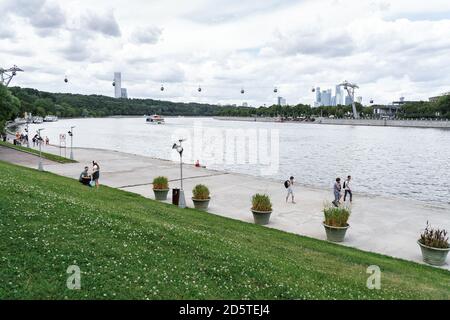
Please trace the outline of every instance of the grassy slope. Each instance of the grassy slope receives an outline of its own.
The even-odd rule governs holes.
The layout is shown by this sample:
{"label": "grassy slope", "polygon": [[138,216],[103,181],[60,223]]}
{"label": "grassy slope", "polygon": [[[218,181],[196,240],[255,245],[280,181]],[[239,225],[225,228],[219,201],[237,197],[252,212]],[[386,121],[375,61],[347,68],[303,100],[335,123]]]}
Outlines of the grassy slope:
{"label": "grassy slope", "polygon": [[[57,299],[112,298],[137,299],[200,299],[209,298],[230,299],[253,298],[262,299],[389,298],[427,298],[450,299],[450,272],[361,251],[224,218],[189,209],[182,210],[172,206],[155,202],[133,194],[105,187],[97,191],[80,185],[75,181],[48,173],[42,173],[0,162],[0,298],[40,299],[45,298]],[[366,289],[366,267],[377,264],[382,270],[382,291],[373,291]],[[82,274],[80,292],[66,289],[67,267],[73,264],[80,266]]]}
{"label": "grassy slope", "polygon": [[[11,148],[20,151],[30,153],[35,155],[39,155],[39,150],[37,150],[30,148],[15,145],[8,142],[6,142],[0,141],[0,146],[3,146]],[[42,157],[46,159],[60,163],[76,163],[77,161],[62,157],[53,154],[42,152]]]}

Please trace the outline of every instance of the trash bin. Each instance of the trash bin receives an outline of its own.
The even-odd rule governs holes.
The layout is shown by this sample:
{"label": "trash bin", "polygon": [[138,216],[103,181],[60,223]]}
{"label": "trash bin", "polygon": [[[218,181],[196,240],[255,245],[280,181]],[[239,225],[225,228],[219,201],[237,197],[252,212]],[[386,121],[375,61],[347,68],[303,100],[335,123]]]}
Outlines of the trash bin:
{"label": "trash bin", "polygon": [[178,206],[179,204],[180,193],[180,189],[176,188],[172,189],[172,204]]}

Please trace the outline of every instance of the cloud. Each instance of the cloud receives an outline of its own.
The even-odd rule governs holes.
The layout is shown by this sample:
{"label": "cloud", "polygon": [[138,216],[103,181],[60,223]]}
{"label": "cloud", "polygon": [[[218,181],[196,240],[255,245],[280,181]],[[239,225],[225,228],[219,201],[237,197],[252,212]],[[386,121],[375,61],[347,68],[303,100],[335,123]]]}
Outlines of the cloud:
{"label": "cloud", "polygon": [[303,33],[300,30],[287,35],[278,34],[278,39],[272,46],[279,53],[287,55],[295,55],[299,54],[320,56],[327,57],[336,57],[350,55],[356,48],[352,36],[346,32],[333,30],[334,32],[330,33],[326,30],[318,30],[313,32]]}
{"label": "cloud", "polygon": [[3,20],[0,24],[0,40],[10,39],[14,39],[16,35],[16,33],[13,26],[12,27],[12,22],[6,15]]}
{"label": "cloud", "polygon": [[8,13],[23,17],[29,17],[34,15],[41,10],[41,8],[45,5],[46,1],[44,0],[6,0],[1,7],[3,13]]}
{"label": "cloud", "polygon": [[87,40],[81,35],[72,34],[69,43],[63,48],[58,51],[63,54],[64,58],[70,61],[78,62],[88,60],[91,56],[91,50],[89,49]]}
{"label": "cloud", "polygon": [[116,37],[121,37],[121,31],[118,23],[115,17],[113,12],[111,11],[105,14],[98,14],[92,11],[90,11],[84,15],[82,19],[82,26],[87,30],[96,32],[107,36]]}
{"label": "cloud", "polygon": [[65,15],[62,9],[58,5],[54,4],[47,3],[41,7],[37,13],[30,16],[30,24],[37,28],[48,29],[53,29],[58,28],[64,25],[66,21]]}
{"label": "cloud", "polygon": [[155,27],[149,27],[147,28],[140,28],[134,31],[131,38],[134,43],[141,44],[155,44],[160,40],[162,33],[162,29]]}
{"label": "cloud", "polygon": [[[64,0],[0,0],[0,9],[7,22],[0,25],[0,61],[9,61],[20,66],[44,66],[44,69],[57,70],[58,75],[45,74],[42,68],[29,68],[14,81],[48,91],[71,91],[81,93],[113,94],[111,83],[114,71],[122,71],[130,96],[141,97],[173,98],[180,101],[193,101],[231,103],[241,104],[244,100],[255,106],[274,103],[277,97],[273,90],[274,85],[278,87],[278,93],[292,103],[311,103],[314,98],[310,87],[332,88],[345,79],[359,84],[361,88],[358,92],[367,102],[371,97],[378,102],[389,102],[404,94],[407,99],[421,99],[450,90],[450,17],[442,13],[450,12],[450,0],[423,1],[419,0],[373,0],[369,1],[347,0],[256,1],[248,0],[193,0],[186,2],[176,0],[156,1],[136,0],[125,4],[120,0]],[[62,80],[64,73],[76,80],[67,85]],[[160,93],[161,82],[165,84],[167,91]],[[200,95],[195,89],[199,84],[204,89]],[[245,95],[240,94],[241,86],[246,89]]]}
{"label": "cloud", "polygon": [[266,0],[262,1],[246,0],[229,0],[227,1],[202,1],[199,6],[194,6],[188,13],[183,16],[185,18],[203,24],[219,24],[228,23],[246,18],[250,16],[268,12],[287,6],[296,2],[298,3],[303,1],[295,0]]}
{"label": "cloud", "polygon": [[6,16],[7,14],[24,18],[27,21],[35,28],[39,35],[45,36],[56,31],[66,24],[66,17],[64,12],[58,4],[53,2],[49,2],[44,0],[8,0],[1,8]]}

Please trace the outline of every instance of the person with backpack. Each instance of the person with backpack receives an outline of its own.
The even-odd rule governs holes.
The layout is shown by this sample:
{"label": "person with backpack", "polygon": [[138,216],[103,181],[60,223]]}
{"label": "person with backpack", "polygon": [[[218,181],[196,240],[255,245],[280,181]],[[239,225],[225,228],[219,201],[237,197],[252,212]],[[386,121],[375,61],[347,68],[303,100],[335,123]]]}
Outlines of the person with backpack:
{"label": "person with backpack", "polygon": [[284,185],[287,190],[286,203],[288,202],[290,195],[292,199],[292,201],[293,205],[294,204],[296,203],[294,199],[294,192],[293,188],[294,184],[294,177],[292,176],[291,175],[290,179],[285,181]]}
{"label": "person with backpack", "polygon": [[94,161],[92,162],[93,166],[93,170],[92,179],[94,185],[98,190],[99,186],[100,170],[100,167],[96,161]]}
{"label": "person with backpack", "polygon": [[346,201],[347,197],[348,194],[349,196],[349,200],[351,204],[352,202],[352,191],[350,185],[350,184],[352,177],[350,176],[349,175],[346,181],[345,180],[343,186],[345,191],[344,198],[344,202]]}
{"label": "person with backpack", "polygon": [[335,183],[334,184],[333,190],[334,194],[334,201],[332,202],[334,206],[339,207],[340,203],[342,187],[341,184],[341,178],[337,178]]}

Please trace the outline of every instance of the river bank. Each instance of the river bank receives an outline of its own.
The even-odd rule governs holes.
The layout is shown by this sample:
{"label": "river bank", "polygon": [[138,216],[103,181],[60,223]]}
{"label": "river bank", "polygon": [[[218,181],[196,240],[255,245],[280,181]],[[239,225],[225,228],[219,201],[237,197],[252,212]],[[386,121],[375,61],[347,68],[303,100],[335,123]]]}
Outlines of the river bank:
{"label": "river bank", "polygon": [[321,118],[317,118],[314,122],[302,121],[282,120],[275,117],[214,117],[215,120],[230,121],[259,122],[275,122],[307,124],[318,124],[337,125],[360,126],[394,127],[423,128],[427,128],[450,129],[450,121],[446,120],[412,120],[414,119],[404,120],[378,119],[343,119]]}
{"label": "river bank", "polygon": [[[186,165],[184,169],[184,182],[187,204],[192,207],[191,190],[198,183],[206,184],[210,189],[212,196],[210,212],[219,215],[251,223],[253,218],[250,211],[251,197],[254,193],[268,193],[272,199],[274,211],[268,227],[323,240],[325,239],[325,233],[321,224],[323,219],[322,209],[324,202],[331,200],[332,194],[330,190],[299,186],[295,189],[297,205],[285,203],[286,191],[280,181],[258,177],[194,167]],[[380,253],[421,263],[422,260],[420,250],[416,242],[427,221],[437,227],[450,229],[450,205],[431,205],[420,202],[394,198],[363,195],[356,193],[348,236],[344,245],[368,251]],[[169,178],[171,188],[179,186],[179,163],[115,151],[81,148],[76,148],[74,152],[79,164],[69,164],[45,163],[45,170],[64,176],[77,179],[84,165],[89,165],[94,160],[98,161],[102,169],[101,184],[142,195],[154,199],[151,184],[154,177],[162,175]],[[36,158],[17,158],[16,163],[33,168],[37,166]],[[59,148],[47,145],[45,151],[59,155]],[[450,270],[448,263],[444,268]],[[0,155],[5,153],[2,149]]]}

